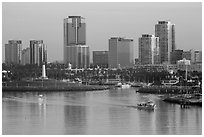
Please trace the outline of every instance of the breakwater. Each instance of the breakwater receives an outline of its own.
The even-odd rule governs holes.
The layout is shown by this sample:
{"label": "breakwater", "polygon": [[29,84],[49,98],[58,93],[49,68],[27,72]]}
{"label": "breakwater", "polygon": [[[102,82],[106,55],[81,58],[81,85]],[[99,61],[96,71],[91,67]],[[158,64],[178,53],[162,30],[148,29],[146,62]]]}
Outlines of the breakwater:
{"label": "breakwater", "polygon": [[136,92],[143,93],[158,94],[187,94],[196,93],[200,93],[203,91],[201,91],[202,89],[198,87],[194,87],[178,86],[147,86],[139,88]]}
{"label": "breakwater", "polygon": [[184,94],[186,95],[177,95],[164,98],[163,101],[171,103],[174,103],[181,104],[181,106],[184,105],[184,106],[193,105],[202,106],[202,95],[200,94],[188,94],[190,95]]}
{"label": "breakwater", "polygon": [[44,81],[23,81],[7,82],[2,84],[2,90],[3,92],[22,91],[28,92],[43,91],[47,92],[62,91],[82,91],[86,91],[103,90],[111,88],[109,86],[105,86],[89,85],[85,85],[78,83],[72,83],[59,81],[51,80],[46,80]]}

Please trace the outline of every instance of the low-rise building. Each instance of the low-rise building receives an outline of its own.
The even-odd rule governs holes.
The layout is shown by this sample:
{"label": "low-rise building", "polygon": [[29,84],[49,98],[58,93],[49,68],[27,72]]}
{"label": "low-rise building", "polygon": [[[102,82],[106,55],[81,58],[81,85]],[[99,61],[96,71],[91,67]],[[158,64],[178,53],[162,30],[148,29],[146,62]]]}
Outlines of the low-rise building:
{"label": "low-rise building", "polygon": [[137,70],[135,71],[143,71],[144,70],[150,72],[160,72],[164,71],[173,72],[177,72],[177,65],[175,64],[148,64],[146,65],[135,65],[135,67],[133,67]]}
{"label": "low-rise building", "polygon": [[93,51],[93,63],[94,67],[99,66],[100,67],[107,68],[108,66],[108,51]]}

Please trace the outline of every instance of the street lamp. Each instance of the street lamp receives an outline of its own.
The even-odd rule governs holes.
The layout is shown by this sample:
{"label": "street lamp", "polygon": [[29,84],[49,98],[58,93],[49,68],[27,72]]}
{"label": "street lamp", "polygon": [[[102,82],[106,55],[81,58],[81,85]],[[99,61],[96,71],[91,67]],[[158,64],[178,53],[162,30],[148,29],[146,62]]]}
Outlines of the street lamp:
{"label": "street lamp", "polygon": [[184,57],[183,60],[182,60],[186,67],[186,71],[185,78],[187,82],[187,68],[189,64],[190,66],[190,60],[186,60]]}

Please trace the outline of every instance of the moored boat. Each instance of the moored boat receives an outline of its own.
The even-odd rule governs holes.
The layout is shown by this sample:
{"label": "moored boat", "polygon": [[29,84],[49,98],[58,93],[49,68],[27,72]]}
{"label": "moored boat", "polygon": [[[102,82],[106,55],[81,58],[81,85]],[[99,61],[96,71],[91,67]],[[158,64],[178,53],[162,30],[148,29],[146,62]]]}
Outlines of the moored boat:
{"label": "moored boat", "polygon": [[125,83],[121,85],[121,88],[125,89],[126,88],[130,88],[132,86],[129,84]]}

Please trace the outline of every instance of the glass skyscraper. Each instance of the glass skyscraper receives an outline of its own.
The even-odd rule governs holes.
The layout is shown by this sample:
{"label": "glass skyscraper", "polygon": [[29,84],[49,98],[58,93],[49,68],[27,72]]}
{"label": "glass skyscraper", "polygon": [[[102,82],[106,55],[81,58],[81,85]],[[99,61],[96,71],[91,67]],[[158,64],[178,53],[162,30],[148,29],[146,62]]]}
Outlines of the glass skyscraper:
{"label": "glass skyscraper", "polygon": [[46,65],[47,61],[47,47],[43,42],[43,40],[30,40],[30,64],[38,64],[36,65],[41,66],[45,63]]}
{"label": "glass skyscraper", "polygon": [[80,16],[69,16],[69,17],[64,19],[64,62],[65,64],[69,64],[69,62],[72,66],[72,68],[87,68],[89,65],[89,46],[86,45],[86,27],[85,18],[84,18]]}
{"label": "glass skyscraper", "polygon": [[133,39],[128,39],[117,37],[111,37],[113,38],[109,39],[109,49],[108,60],[108,64],[109,68],[125,68],[132,67],[134,63],[133,56]]}
{"label": "glass skyscraper", "polygon": [[11,64],[19,64],[21,63],[21,59],[22,45],[22,41],[20,40],[9,40],[7,45],[6,43],[5,46],[5,63],[10,65]]}
{"label": "glass skyscraper", "polygon": [[169,63],[170,65],[171,61],[171,52],[173,52],[174,51],[176,47],[175,46],[175,24],[173,24],[169,21],[159,21],[158,24],[155,25],[155,36],[160,38],[159,39],[160,53],[161,63]]}
{"label": "glass skyscraper", "polygon": [[139,38],[139,60],[140,64],[160,64],[159,47],[159,38],[154,36],[155,35],[143,34],[142,37]]}

